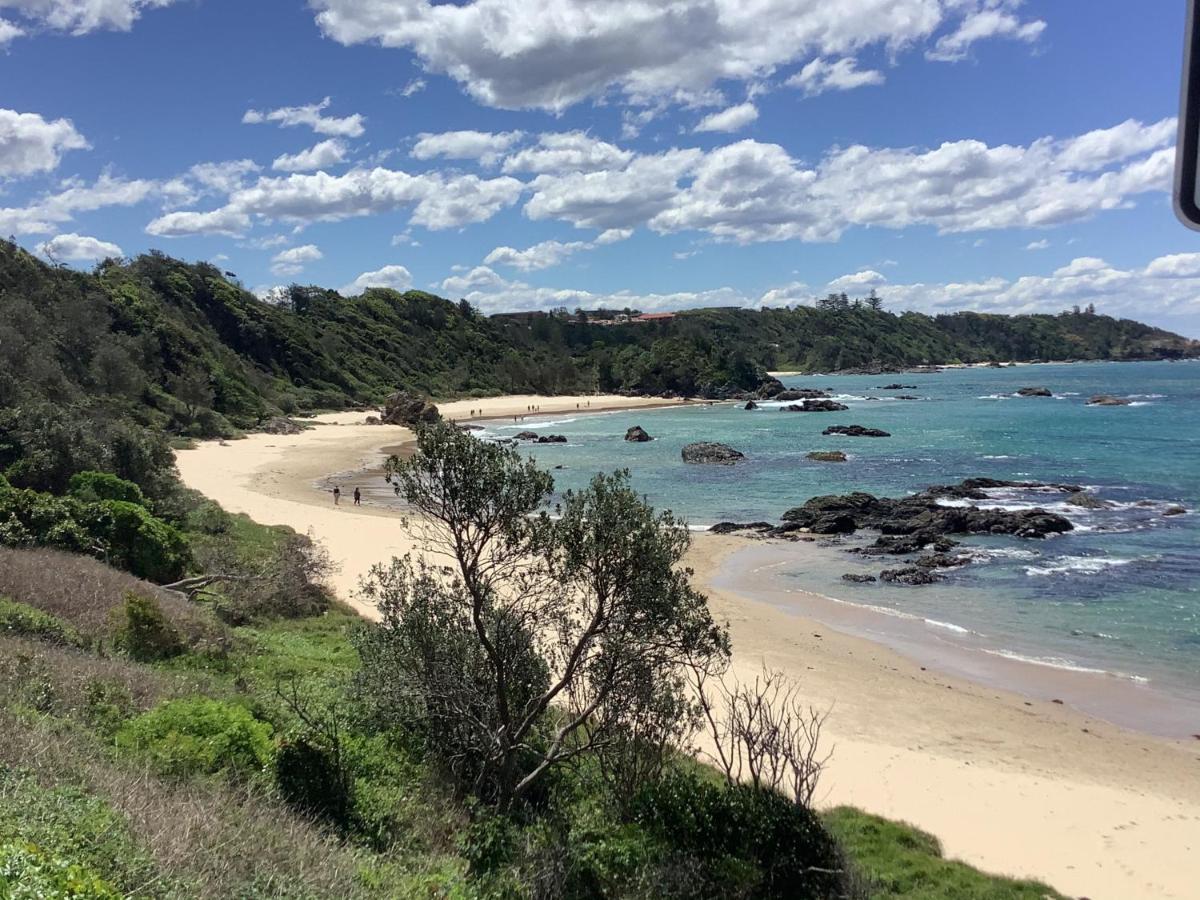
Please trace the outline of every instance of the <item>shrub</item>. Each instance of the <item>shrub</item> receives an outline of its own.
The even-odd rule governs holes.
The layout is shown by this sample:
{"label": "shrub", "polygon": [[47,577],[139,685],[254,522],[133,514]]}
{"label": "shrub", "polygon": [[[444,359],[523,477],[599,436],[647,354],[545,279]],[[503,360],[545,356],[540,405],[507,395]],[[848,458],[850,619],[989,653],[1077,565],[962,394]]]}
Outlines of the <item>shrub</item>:
{"label": "shrub", "polygon": [[83,646],[86,642],[76,630],[56,617],[36,608],[0,597],[0,633],[25,636],[56,644],[76,646]]}
{"label": "shrub", "polygon": [[85,471],[74,474],[69,481],[69,494],[86,502],[97,502],[107,500],[121,501],[145,506],[146,501],[140,487],[132,482],[120,478],[111,474],[93,471]]}
{"label": "shrub", "polygon": [[229,703],[203,698],[188,698],[167,702],[127,723],[116,735],[117,746],[145,755],[160,773],[176,777],[223,772],[239,778],[249,777],[269,764],[272,752],[270,724],[257,720],[246,708]]}
{"label": "shrub", "polygon": [[313,817],[327,820],[341,827],[347,826],[352,805],[352,785],[343,767],[339,766],[334,753],[308,738],[301,738],[283,743],[275,757],[275,770],[276,782],[284,799],[293,807]]}
{"label": "shrub", "polygon": [[114,644],[138,661],[147,662],[170,658],[183,652],[184,646],[178,632],[164,614],[156,598],[128,591],[123,606],[115,611],[117,622],[114,631]]}
{"label": "shrub", "polygon": [[644,787],[633,804],[633,819],[658,837],[669,850],[667,862],[689,870],[689,880],[705,885],[703,893],[800,900],[846,895],[849,876],[838,845],[811,810],[775,792],[744,785],[724,786],[705,781],[695,775],[678,773]]}
{"label": "shrub", "polygon": [[10,900],[120,900],[121,894],[84,867],[47,854],[33,844],[15,843],[0,845],[0,896]]}
{"label": "shrub", "polygon": [[190,560],[190,553],[186,540],[177,530],[149,513],[145,508],[129,502],[111,500],[89,505],[88,521],[91,531],[105,541],[108,549],[107,556],[111,563],[140,577],[161,583],[177,580],[183,575]]}

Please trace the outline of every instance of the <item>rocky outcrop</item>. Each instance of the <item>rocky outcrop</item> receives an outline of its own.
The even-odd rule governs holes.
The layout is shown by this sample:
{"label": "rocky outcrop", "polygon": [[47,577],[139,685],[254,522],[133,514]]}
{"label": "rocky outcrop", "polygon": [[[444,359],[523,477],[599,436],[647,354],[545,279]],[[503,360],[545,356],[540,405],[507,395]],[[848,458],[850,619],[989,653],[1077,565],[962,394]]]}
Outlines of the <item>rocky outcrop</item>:
{"label": "rocky outcrop", "polygon": [[855,437],[890,437],[891,433],[875,428],[869,428],[859,425],[852,425],[848,426],[838,425],[828,427],[822,431],[822,435],[832,435],[836,434]]}
{"label": "rocky outcrop", "polygon": [[1163,510],[1162,516],[1173,516],[1182,515],[1187,513],[1187,509],[1180,505],[1172,505]]}
{"label": "rocky outcrop", "polygon": [[708,529],[710,533],[721,534],[728,534],[746,531],[754,531],[759,532],[770,531],[775,527],[772,523],[763,521],[746,523],[742,523],[727,521],[723,521],[715,524]]}
{"label": "rocky outcrop", "polygon": [[743,408],[746,410],[755,410],[760,409],[758,405],[753,399],[748,400]]}
{"label": "rocky outcrop", "polygon": [[912,585],[927,585],[941,580],[941,576],[931,569],[921,566],[914,565],[884,570],[880,573],[880,577],[884,582]]}
{"label": "rocky outcrop", "polygon": [[300,433],[305,430],[304,426],[288,418],[280,416],[275,416],[267,420],[259,426],[259,430],[266,433],[276,435],[292,435]]}
{"label": "rocky outcrop", "polygon": [[878,387],[878,389],[883,390],[917,389],[915,385],[896,383],[892,383]]}
{"label": "rocky outcrop", "polygon": [[820,399],[827,398],[831,395],[826,391],[819,389],[789,389],[776,394],[772,399],[783,402],[787,402],[810,399]]}
{"label": "rocky outcrop", "polygon": [[567,437],[560,435],[555,435],[543,435],[537,437],[535,443],[541,444],[560,443],[567,443],[568,441]]}
{"label": "rocky outcrop", "polygon": [[714,442],[695,442],[682,447],[681,455],[684,462],[691,464],[709,464],[732,465],[746,457],[743,453],[725,444]]}
{"label": "rocky outcrop", "polygon": [[[1073,526],[1065,517],[1040,509],[1009,510],[971,506],[944,506],[939,501],[948,495],[974,495],[977,489],[968,482],[959,485],[935,487],[909,497],[897,498],[879,498],[865,492],[815,497],[783,514],[783,524],[775,531],[780,534],[797,531],[819,534],[848,534],[862,528],[880,531],[875,547],[862,550],[866,555],[914,553],[930,547],[943,553],[955,545],[948,535],[983,534],[1010,535],[1027,538],[1040,538],[1072,530]],[[1054,488],[1041,484],[1018,483],[1024,487]],[[981,478],[980,482],[996,485],[994,481]]]}
{"label": "rocky outcrop", "polygon": [[441,417],[437,408],[428,398],[406,391],[397,391],[386,400],[382,412],[382,421],[387,424],[407,426],[437,422]]}
{"label": "rocky outcrop", "polygon": [[1112,503],[1097,497],[1085,491],[1078,491],[1070,494],[1065,498],[1065,502],[1074,506],[1087,509],[1104,509],[1113,507]]}
{"label": "rocky outcrop", "polygon": [[844,462],[848,459],[843,451],[835,450],[833,451],[813,451],[806,454],[806,458],[816,461],[827,462]]}
{"label": "rocky outcrop", "polygon": [[1016,395],[1024,397],[1053,397],[1052,392],[1046,387],[1039,386],[1035,387],[1023,387],[1017,390]]}
{"label": "rocky outcrop", "polygon": [[798,404],[793,403],[779,408],[782,412],[821,412],[844,411],[849,408],[845,405],[829,399],[807,399]]}
{"label": "rocky outcrop", "polygon": [[379,416],[371,415],[367,415],[364,421],[365,425],[373,426],[383,424]]}
{"label": "rocky outcrop", "polygon": [[841,576],[842,580],[853,583],[871,583],[878,582],[876,576],[864,574],[846,573]]}
{"label": "rocky outcrop", "polygon": [[779,379],[772,376],[766,376],[761,381],[755,393],[755,399],[771,399],[787,389]]}
{"label": "rocky outcrop", "polygon": [[536,441],[539,437],[537,433],[529,430],[525,430],[517,433],[512,437],[517,440],[527,440]]}
{"label": "rocky outcrop", "polygon": [[1098,394],[1091,397],[1087,400],[1087,405],[1104,406],[1126,406],[1133,402],[1129,399],[1105,394]]}
{"label": "rocky outcrop", "polygon": [[649,442],[653,438],[640,426],[633,426],[625,432],[624,440],[628,442]]}

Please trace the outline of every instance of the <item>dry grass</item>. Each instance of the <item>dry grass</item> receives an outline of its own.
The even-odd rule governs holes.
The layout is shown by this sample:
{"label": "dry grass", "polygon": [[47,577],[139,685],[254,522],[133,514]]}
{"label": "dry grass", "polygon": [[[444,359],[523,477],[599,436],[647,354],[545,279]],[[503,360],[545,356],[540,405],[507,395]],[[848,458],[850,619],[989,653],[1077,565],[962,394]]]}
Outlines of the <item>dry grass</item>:
{"label": "dry grass", "polygon": [[220,649],[228,644],[228,632],[208,612],[173,594],[92,558],[49,549],[15,549],[0,547],[0,595],[42,610],[72,625],[82,634],[93,641],[104,642],[112,636],[113,611],[124,603],[125,595],[131,592],[156,598],[166,616],[191,649]]}
{"label": "dry grass", "polygon": [[363,857],[255,787],[236,787],[216,780],[184,783],[166,783],[134,764],[108,761],[90,736],[44,722],[23,721],[0,709],[0,765],[23,769],[48,787],[73,784],[104,800],[126,821],[133,836],[154,861],[160,876],[145,884],[125,886],[129,896],[247,896],[347,898],[370,895],[356,877]]}

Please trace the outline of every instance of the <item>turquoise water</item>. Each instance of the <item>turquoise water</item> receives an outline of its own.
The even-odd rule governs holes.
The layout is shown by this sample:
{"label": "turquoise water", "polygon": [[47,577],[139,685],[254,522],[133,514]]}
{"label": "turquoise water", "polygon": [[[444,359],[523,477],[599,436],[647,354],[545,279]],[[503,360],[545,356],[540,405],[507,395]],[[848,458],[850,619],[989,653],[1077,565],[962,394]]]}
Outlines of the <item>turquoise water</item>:
{"label": "turquoise water", "polygon": [[[999,492],[992,502],[1013,507],[1039,505],[1068,516],[1077,529],[1043,542],[991,537],[966,539],[978,562],[950,572],[940,584],[920,587],[845,583],[844,572],[876,573],[894,561],[862,559],[844,551],[853,541],[795,555],[772,578],[838,599],[915,616],[973,637],[996,653],[1068,669],[1098,670],[1200,694],[1200,514],[1200,363],[1179,363],[1103,363],[944,371],[934,374],[784,377],[787,386],[824,388],[851,408],[839,413],[782,413],[768,405],[754,412],[729,404],[600,414],[530,417],[517,425],[496,423],[487,434],[498,437],[524,429],[566,435],[570,443],[530,448],[538,462],[552,469],[559,489],[581,486],[598,469],[628,468],[635,486],[657,507],[673,509],[697,529],[721,520],[778,520],[783,511],[815,495],[859,490],[894,496],[974,476],[1082,484],[1117,507],[1091,512],[1062,504],[1058,495],[1033,496]],[[734,467],[683,465],[680,447],[699,440],[723,441],[745,452],[748,460]],[[830,424],[857,424],[889,430],[893,437],[876,439],[820,435]],[[845,464],[816,463],[803,458],[809,450],[842,449],[850,456]],[[1133,398],[1130,407],[1088,407],[1084,401],[1097,392]],[[633,424],[643,425],[656,440],[645,444],[625,443],[622,434]],[[1054,398],[1016,398],[1018,387],[1046,385]],[[1187,515],[1163,516],[1171,503],[1186,506]],[[880,391],[890,381],[915,386],[903,391]],[[920,400],[885,399],[897,393],[916,395]]]}

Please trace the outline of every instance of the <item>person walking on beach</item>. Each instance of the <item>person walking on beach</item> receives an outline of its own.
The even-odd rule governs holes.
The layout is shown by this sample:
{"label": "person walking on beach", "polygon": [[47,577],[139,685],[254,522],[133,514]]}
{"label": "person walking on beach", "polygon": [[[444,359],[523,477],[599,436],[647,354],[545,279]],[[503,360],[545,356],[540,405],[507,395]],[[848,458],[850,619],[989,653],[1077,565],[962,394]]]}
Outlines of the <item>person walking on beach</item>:
{"label": "person walking on beach", "polygon": [[355,506],[361,505],[361,492],[359,487],[355,487],[353,494],[353,502]]}
{"label": "person walking on beach", "polygon": [[341,492],[339,486],[334,486],[332,493],[335,506],[340,505],[340,498]]}

